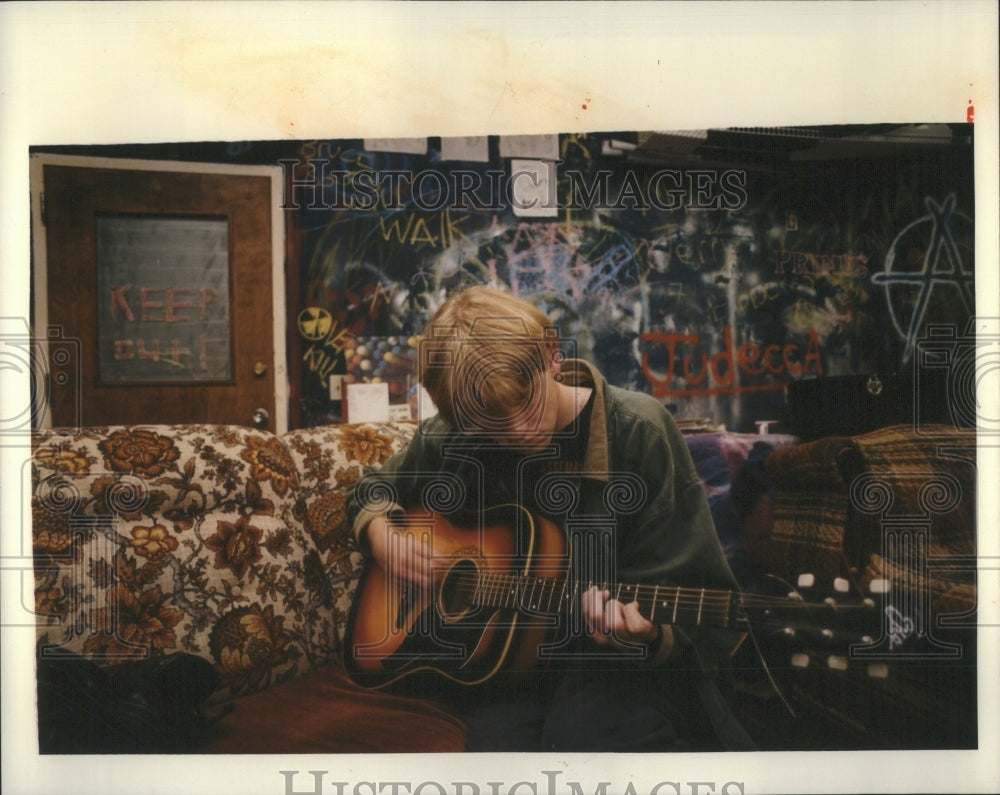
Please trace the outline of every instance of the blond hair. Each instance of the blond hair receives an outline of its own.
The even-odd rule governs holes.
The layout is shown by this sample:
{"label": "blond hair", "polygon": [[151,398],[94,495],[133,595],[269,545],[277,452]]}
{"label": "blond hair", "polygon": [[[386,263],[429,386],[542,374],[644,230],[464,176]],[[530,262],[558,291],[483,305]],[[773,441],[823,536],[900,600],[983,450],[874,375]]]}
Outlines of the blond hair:
{"label": "blond hair", "polygon": [[531,304],[499,290],[477,285],[450,296],[430,320],[420,345],[420,378],[442,418],[454,428],[464,432],[487,432],[502,428],[505,421],[525,408],[543,386],[540,377],[547,370],[557,351],[557,337],[554,325],[544,312]]}

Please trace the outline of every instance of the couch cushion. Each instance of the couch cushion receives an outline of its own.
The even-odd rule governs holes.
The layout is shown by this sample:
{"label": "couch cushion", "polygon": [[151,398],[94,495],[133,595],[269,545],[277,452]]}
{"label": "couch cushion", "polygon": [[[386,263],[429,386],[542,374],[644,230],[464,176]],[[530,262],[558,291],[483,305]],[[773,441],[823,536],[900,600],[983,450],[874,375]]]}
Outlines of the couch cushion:
{"label": "couch cushion", "polygon": [[434,702],[363,689],[352,683],[338,664],[332,664],[294,680],[235,701],[234,710],[210,727],[204,753],[285,753],[460,752],[464,750],[466,730],[462,720]]}
{"label": "couch cushion", "polygon": [[291,431],[282,437],[300,475],[297,513],[318,548],[322,563],[330,579],[338,638],[342,640],[348,614],[361,570],[362,560],[352,529],[346,525],[345,492],[358,481],[366,468],[379,466],[408,443],[416,431],[414,423],[386,423],[380,424],[341,425],[322,426]]}
{"label": "couch cushion", "polygon": [[114,427],[43,431],[36,437],[32,463],[35,600],[41,644],[55,644],[110,665],[130,657],[189,651],[213,661],[223,680],[215,700],[250,692],[290,678],[330,658],[336,649],[330,595],[317,549],[295,516],[298,474],[283,444],[274,434],[237,426],[184,425]]}

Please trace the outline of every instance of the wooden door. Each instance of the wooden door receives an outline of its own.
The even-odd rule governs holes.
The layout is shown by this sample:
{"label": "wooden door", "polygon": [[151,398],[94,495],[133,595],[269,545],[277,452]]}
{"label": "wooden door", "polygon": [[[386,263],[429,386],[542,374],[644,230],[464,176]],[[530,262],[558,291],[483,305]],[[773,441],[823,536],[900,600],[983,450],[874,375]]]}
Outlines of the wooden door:
{"label": "wooden door", "polygon": [[[50,372],[59,371],[50,394],[52,426],[190,422],[253,425],[282,433],[288,420],[284,383],[284,316],[281,268],[283,226],[275,198],[280,195],[280,171],[262,167],[193,170],[188,164],[132,163],[132,167],[103,159],[99,166],[44,162],[35,167],[41,228],[44,276],[36,295],[36,336],[43,326],[49,342]],[[53,358],[60,351],[78,356],[80,364],[67,367]]]}

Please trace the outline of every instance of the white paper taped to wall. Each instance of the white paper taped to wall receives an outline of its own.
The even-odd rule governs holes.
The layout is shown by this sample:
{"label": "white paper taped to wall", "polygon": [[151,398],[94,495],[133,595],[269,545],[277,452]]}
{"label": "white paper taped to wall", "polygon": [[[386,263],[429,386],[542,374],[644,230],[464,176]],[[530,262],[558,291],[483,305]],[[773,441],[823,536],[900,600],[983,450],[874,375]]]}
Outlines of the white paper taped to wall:
{"label": "white paper taped to wall", "polygon": [[390,421],[389,390],[387,382],[379,383],[344,383],[343,404],[343,419],[345,423],[386,422]]}

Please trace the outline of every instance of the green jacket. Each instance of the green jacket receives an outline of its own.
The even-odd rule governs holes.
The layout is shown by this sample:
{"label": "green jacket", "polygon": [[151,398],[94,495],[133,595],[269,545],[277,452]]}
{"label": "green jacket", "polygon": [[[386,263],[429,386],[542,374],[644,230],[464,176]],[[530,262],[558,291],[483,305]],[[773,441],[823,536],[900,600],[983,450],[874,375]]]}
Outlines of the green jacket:
{"label": "green jacket", "polygon": [[[438,417],[423,422],[407,449],[388,460],[380,470],[368,474],[347,497],[348,518],[358,533],[376,513],[385,513],[388,508],[422,504],[458,522],[492,506],[515,503],[545,514],[568,533],[578,533],[581,548],[612,556],[617,582],[734,590],[737,586],[718,540],[706,496],[683,438],[670,413],[653,397],[609,385],[594,367],[581,360],[565,360],[561,370],[569,385],[590,386],[595,392],[588,445],[581,472],[523,482],[515,457],[488,439],[456,433]],[[697,666],[708,672],[725,660],[739,636],[730,630],[674,627],[675,646],[670,662],[691,664],[693,650]],[[595,560],[579,562],[593,569]]]}

